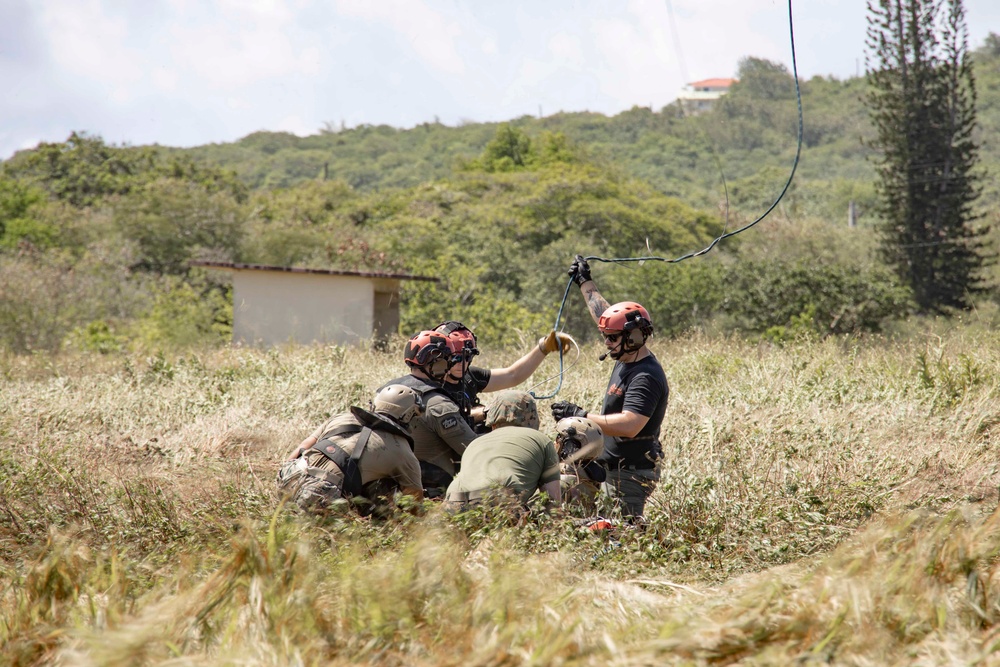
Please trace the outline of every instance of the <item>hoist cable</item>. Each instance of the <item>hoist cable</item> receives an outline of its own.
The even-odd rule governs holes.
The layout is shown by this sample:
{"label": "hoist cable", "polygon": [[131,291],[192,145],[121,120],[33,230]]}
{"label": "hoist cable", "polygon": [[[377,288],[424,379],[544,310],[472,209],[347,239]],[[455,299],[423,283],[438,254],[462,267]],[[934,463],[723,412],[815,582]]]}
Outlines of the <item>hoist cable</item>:
{"label": "hoist cable", "polygon": [[[792,0],[787,0],[788,19],[793,78],[796,96],[797,110],[797,135],[796,150],[788,178],[774,202],[755,220],[733,231],[726,231],[728,224],[728,203],[727,206],[727,218],[721,234],[713,239],[707,247],[673,258],[668,258],[657,256],[650,256],[615,258],[607,258],[596,256],[586,256],[584,260],[618,264],[633,262],[657,261],[671,264],[707,254],[722,240],[735,236],[755,226],[769,215],[781,201],[790,187],[800,160],[803,141],[803,115],[801,91],[797,69],[797,61],[795,45]],[[559,331],[562,316],[573,281],[572,276],[568,282],[556,316],[554,330]],[[532,393],[536,399],[549,399],[558,394],[563,382],[563,354],[560,347],[559,355],[560,367],[559,382],[555,390],[549,395],[538,396]],[[728,202],[728,188],[725,189]]]}

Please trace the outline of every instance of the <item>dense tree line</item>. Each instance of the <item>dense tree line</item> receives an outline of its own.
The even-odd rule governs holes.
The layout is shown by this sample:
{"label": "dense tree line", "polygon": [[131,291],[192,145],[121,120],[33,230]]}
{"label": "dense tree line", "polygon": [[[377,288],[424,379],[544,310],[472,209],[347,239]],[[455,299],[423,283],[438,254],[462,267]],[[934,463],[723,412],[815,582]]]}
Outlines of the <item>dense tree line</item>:
{"label": "dense tree line", "polygon": [[[404,130],[381,127],[343,128],[308,138],[261,132],[233,144],[186,149],[114,146],[82,133],[20,153],[0,166],[0,346],[19,352],[74,347],[113,350],[129,344],[157,347],[225,339],[232,318],[227,285],[221,276],[188,268],[192,258],[374,270],[393,269],[440,276],[441,285],[407,285],[402,314],[404,332],[452,316],[468,320],[491,342],[513,342],[552,325],[564,290],[566,262],[577,252],[605,257],[655,254],[669,258],[699,249],[721,232],[750,220],[768,205],[783,184],[795,147],[795,102],[787,70],[773,63],[747,58],[732,92],[710,113],[688,118],[676,108],[631,110],[613,117],[579,113],[450,128],[435,124]],[[908,293],[876,255],[873,227],[863,215],[861,228],[847,229],[844,218],[849,200],[874,211],[874,172],[861,139],[872,133],[860,101],[862,82],[818,78],[803,83],[806,151],[792,190],[768,221],[699,260],[628,268],[595,262],[595,271],[611,297],[643,295],[664,335],[702,326],[775,338],[875,330],[908,309]],[[976,55],[981,91],[981,133],[1000,127],[1000,56],[990,41]],[[592,326],[574,311],[565,322],[571,333],[592,335]]]}

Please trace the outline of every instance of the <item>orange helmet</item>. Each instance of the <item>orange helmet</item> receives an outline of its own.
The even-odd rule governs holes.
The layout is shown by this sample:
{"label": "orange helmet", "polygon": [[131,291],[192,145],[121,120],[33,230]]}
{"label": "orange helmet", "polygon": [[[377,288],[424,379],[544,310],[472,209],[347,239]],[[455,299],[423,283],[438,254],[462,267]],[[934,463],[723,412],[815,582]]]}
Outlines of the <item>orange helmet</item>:
{"label": "orange helmet", "polygon": [[446,321],[437,326],[433,331],[447,336],[449,344],[452,349],[452,366],[461,363],[463,376],[467,371],[473,357],[479,354],[476,336],[470,329],[460,322],[454,321]]}
{"label": "orange helmet", "polygon": [[653,325],[647,310],[637,302],[620,302],[608,307],[600,317],[598,323],[599,328],[609,342],[620,338],[620,343],[608,353],[613,359],[617,359],[626,354],[639,350],[653,331]]}
{"label": "orange helmet", "polygon": [[653,325],[648,312],[643,306],[635,302],[626,301],[609,306],[599,318],[598,327],[603,332],[617,332],[621,331],[628,332],[638,329],[647,336],[652,333]]}
{"label": "orange helmet", "polygon": [[433,379],[440,380],[445,376],[453,364],[454,348],[447,337],[434,331],[425,330],[413,335],[408,341],[405,347],[404,356],[405,363],[409,366],[418,368]]}
{"label": "orange helmet", "polygon": [[456,321],[446,321],[435,327],[434,331],[446,335],[450,341],[458,341],[460,349],[468,349],[472,350],[472,357],[480,353],[477,347],[477,339],[473,331],[460,322]]}

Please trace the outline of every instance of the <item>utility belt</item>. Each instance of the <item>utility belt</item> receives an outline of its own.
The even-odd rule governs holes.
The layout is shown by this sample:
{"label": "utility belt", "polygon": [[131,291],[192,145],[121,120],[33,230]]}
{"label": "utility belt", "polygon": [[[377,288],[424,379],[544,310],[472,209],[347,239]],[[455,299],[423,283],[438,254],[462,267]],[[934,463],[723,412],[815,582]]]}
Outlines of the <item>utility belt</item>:
{"label": "utility belt", "polygon": [[[635,439],[621,439],[615,438],[615,442],[619,449],[620,455],[616,458],[604,460],[604,465],[610,470],[628,470],[632,471],[643,470],[654,470],[659,462],[651,460],[644,455],[650,450],[660,445],[658,439],[649,438]],[[622,444],[630,448],[638,447],[643,452],[637,456],[622,455]]]}
{"label": "utility belt", "polygon": [[609,469],[616,470],[626,470],[630,471],[647,470],[652,470],[656,468],[656,464],[651,462],[639,464],[627,464],[622,461],[615,465],[609,465]]}
{"label": "utility belt", "polygon": [[448,495],[446,499],[453,502],[467,503],[480,502],[492,489],[481,489],[479,490],[464,492],[454,492]]}
{"label": "utility belt", "polygon": [[443,504],[445,510],[452,513],[462,511],[468,507],[480,504],[486,499],[491,498],[496,500],[505,498],[514,499],[519,499],[519,494],[513,489],[502,487],[492,487],[471,491],[458,491],[450,493],[447,495]]}

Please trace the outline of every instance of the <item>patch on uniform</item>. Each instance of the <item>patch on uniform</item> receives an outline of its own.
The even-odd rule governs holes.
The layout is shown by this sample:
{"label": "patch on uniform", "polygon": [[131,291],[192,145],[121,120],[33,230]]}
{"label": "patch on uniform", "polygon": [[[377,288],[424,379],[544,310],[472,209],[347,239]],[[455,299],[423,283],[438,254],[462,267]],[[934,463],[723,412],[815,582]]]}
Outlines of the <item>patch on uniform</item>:
{"label": "patch on uniform", "polygon": [[441,421],[441,427],[446,430],[455,427],[458,423],[458,418],[454,416],[449,416]]}

